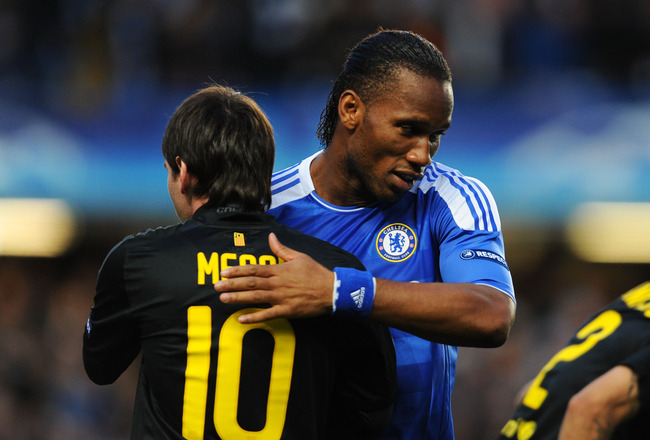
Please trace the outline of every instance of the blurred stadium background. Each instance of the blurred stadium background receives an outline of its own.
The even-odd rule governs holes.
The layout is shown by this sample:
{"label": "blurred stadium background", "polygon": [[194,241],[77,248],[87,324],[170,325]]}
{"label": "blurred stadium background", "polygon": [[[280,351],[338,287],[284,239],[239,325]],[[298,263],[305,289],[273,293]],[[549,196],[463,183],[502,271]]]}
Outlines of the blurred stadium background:
{"label": "blurred stadium background", "polygon": [[0,440],[128,439],[137,368],[133,368],[112,387],[98,387],[87,381],[80,359],[81,335],[94,291],[95,278],[104,255],[125,235],[147,227],[176,222],[165,184],[160,144],[167,120],[181,100],[210,81],[232,85],[256,98],[274,125],[277,142],[276,170],[292,164],[319,148],[315,133],[320,111],[348,48],[377,27],[411,29],[427,37],[444,51],[454,74],[456,101],[453,123],[436,159],[486,182],[499,203],[506,245],[519,303],[517,319],[508,344],[496,350],[460,349],[454,401],[457,440],[493,439],[508,418],[516,392],[566,340],[578,324],[606,302],[650,276],[650,2],[643,0],[354,0],[140,0],[3,0],[0,4]]}

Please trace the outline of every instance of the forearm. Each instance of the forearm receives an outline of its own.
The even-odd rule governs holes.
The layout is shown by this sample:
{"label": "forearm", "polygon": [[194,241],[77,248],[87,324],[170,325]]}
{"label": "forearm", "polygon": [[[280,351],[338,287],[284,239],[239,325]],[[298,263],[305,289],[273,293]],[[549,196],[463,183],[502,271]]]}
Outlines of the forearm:
{"label": "forearm", "polygon": [[[417,283],[399,282],[376,278],[376,288],[370,318],[376,321],[435,342],[461,346],[490,347],[500,346],[506,341],[515,316],[515,301],[506,294],[490,286],[467,283]],[[335,274],[309,257],[283,246],[275,238],[269,242],[273,251],[287,263],[277,265],[254,265],[234,266],[221,271],[221,280],[213,285],[223,303],[270,303],[272,307],[239,318],[241,323],[253,323],[280,317],[296,318],[322,315],[332,312]]]}
{"label": "forearm", "polygon": [[591,415],[586,413],[579,415],[573,415],[563,424],[557,440],[605,440],[610,439],[613,428],[602,414],[600,415],[595,414]]}
{"label": "forearm", "polygon": [[609,439],[613,431],[621,422],[635,414],[638,410],[638,385],[635,373],[625,366],[617,366],[592,382],[571,398],[563,420],[558,440],[602,440]]}
{"label": "forearm", "polygon": [[377,279],[375,298],[370,318],[387,325],[416,335],[432,341],[461,346],[490,347],[500,346],[506,341],[515,316],[515,305],[511,298],[494,288],[487,286],[468,283],[408,283]]}

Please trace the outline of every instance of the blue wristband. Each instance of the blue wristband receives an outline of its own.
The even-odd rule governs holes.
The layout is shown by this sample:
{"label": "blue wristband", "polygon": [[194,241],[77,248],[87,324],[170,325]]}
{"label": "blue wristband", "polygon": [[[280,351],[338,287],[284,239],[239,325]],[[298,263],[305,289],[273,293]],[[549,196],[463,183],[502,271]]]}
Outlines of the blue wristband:
{"label": "blue wristband", "polygon": [[332,315],[342,316],[369,317],[374,300],[375,290],[375,279],[370,272],[350,268],[334,267],[335,278],[333,294],[333,304]]}

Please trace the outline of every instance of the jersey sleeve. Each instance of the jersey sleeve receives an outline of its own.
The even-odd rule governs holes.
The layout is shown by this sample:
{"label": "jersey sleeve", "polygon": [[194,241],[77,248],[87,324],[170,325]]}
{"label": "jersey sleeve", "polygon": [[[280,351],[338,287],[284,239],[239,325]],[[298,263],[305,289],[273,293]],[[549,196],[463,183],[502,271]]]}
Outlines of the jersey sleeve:
{"label": "jersey sleeve", "polygon": [[457,175],[450,175],[440,180],[438,191],[440,196],[433,205],[434,219],[432,232],[439,242],[439,263],[440,275],[443,282],[465,282],[488,285],[504,292],[514,300],[515,297],[511,274],[505,258],[505,251],[497,205],[488,188],[476,179]]}
{"label": "jersey sleeve", "polygon": [[99,271],[94,302],[89,315],[83,337],[83,359],[84,367],[89,378],[97,384],[109,384],[114,382],[127,368],[139,353],[140,349],[140,342],[136,324],[131,318],[129,312],[129,305],[125,287],[123,267],[125,258],[125,246],[123,241],[109,253]]}
{"label": "jersey sleeve", "polygon": [[504,292],[514,300],[515,298],[511,274],[504,256],[503,241],[500,233],[481,231],[469,231],[459,230],[440,246],[440,271],[443,282],[465,282],[488,285]]}

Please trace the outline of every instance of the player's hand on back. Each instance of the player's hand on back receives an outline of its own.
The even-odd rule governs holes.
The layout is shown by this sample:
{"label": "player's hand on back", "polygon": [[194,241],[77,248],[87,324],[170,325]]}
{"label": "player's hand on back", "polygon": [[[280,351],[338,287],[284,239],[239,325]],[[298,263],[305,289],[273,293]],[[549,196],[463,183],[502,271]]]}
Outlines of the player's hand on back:
{"label": "player's hand on back", "polygon": [[220,301],[230,304],[270,304],[271,307],[257,312],[241,316],[239,320],[243,323],[252,323],[277,318],[298,318],[311,317],[331,313],[332,309],[332,294],[334,279],[334,273],[306,255],[281,244],[275,234],[271,233],[268,238],[271,250],[286,263],[275,265],[250,265],[230,267],[220,272],[221,280],[214,284],[215,291],[221,292]]}

